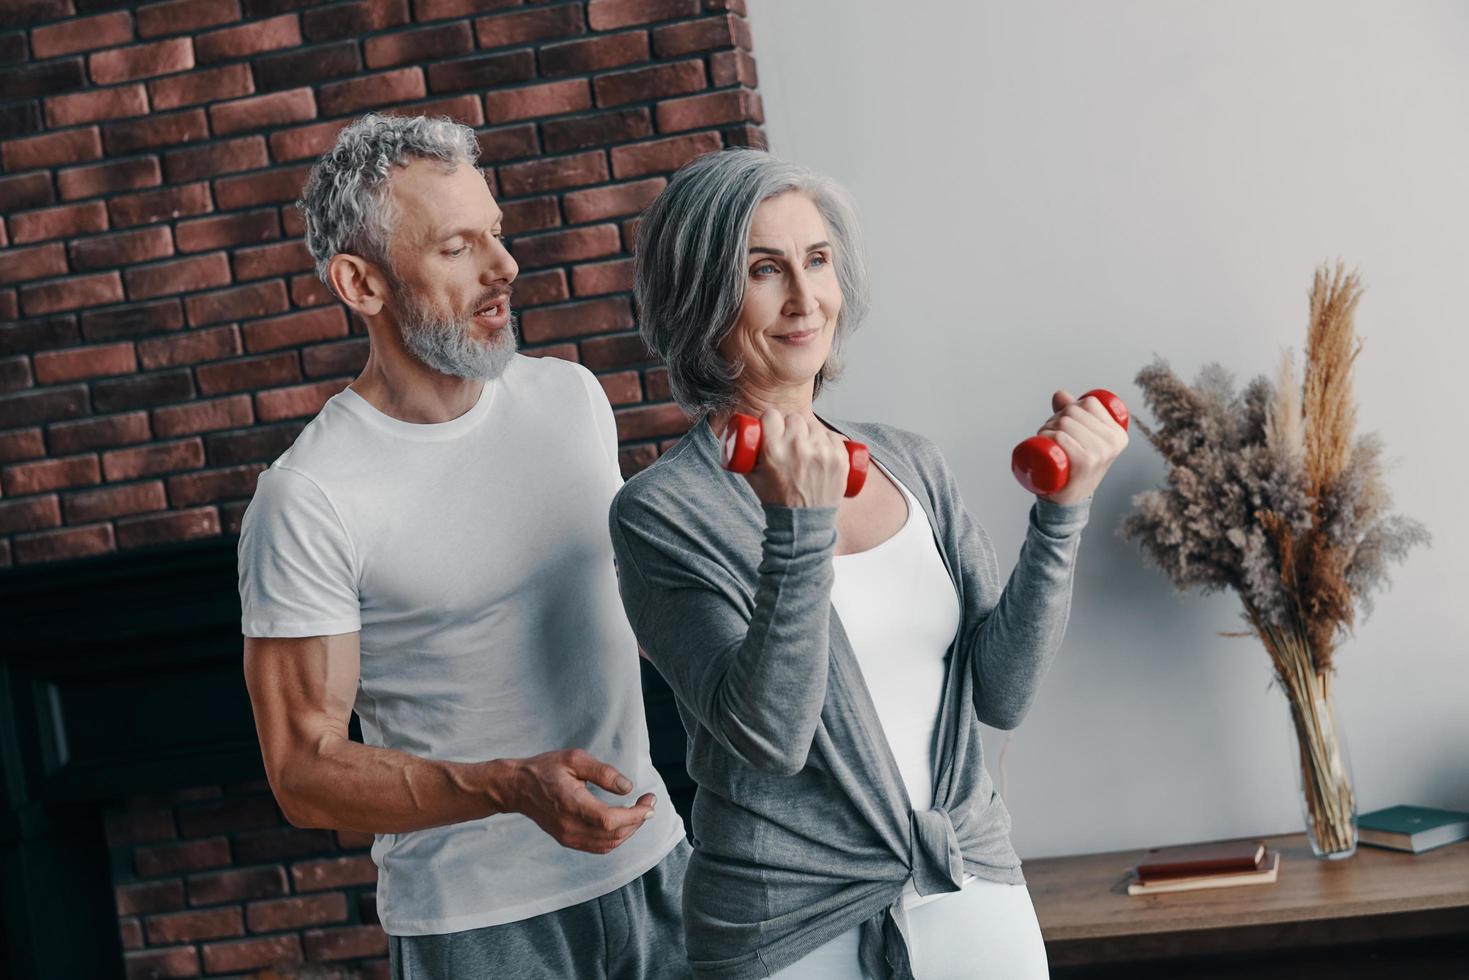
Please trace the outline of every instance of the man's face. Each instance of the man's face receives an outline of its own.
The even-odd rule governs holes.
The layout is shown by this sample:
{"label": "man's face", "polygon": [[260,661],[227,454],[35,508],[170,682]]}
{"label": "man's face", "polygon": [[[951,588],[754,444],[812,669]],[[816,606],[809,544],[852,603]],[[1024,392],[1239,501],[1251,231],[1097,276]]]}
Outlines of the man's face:
{"label": "man's face", "polygon": [[436,160],[416,160],[392,174],[389,190],[396,210],[389,247],[392,268],[388,270],[392,314],[408,351],[429,367],[447,375],[471,379],[488,379],[500,375],[516,350],[515,329],[509,299],[518,266],[501,243],[502,215],[478,169],[465,162],[450,170]]}

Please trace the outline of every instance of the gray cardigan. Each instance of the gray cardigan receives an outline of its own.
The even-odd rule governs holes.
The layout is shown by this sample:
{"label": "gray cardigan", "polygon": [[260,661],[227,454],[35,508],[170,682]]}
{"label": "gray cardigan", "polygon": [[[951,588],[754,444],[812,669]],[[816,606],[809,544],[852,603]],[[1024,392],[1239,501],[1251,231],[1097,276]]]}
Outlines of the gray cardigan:
{"label": "gray cardigan", "polygon": [[763,507],[745,480],[720,468],[718,438],[702,420],[657,462],[628,481],[615,498],[609,515],[623,602],[640,644],[673,689],[689,739],[687,769],[698,786],[692,814],[695,849],[685,880],[684,907],[688,954],[696,977],[764,978],[860,923],[862,965],[878,979],[911,977],[900,895],[910,878],[921,895],[958,890],[965,872],[997,882],[1023,883],[1019,859],[1009,841],[1010,817],[983,764],[978,721],[1004,730],[1018,726],[1062,640],[1069,609],[1073,566],[1089,505],[1067,507],[1037,500],[1016,568],[1005,585],[989,537],[962,506],[957,483],[934,444],[920,436],[885,425],[829,422],[832,427],[868,445],[875,459],[913,492],[924,508],[961,603],[962,621],[951,648],[936,738],[933,807],[914,813],[854,655],[830,600],[836,508]]}

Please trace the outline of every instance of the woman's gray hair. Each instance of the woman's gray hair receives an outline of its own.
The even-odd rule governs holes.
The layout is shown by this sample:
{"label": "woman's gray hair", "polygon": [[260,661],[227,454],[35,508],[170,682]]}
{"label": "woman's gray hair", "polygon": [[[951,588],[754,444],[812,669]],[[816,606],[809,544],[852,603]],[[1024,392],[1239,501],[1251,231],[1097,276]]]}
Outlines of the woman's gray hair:
{"label": "woman's gray hair", "polygon": [[814,203],[829,229],[842,301],[830,357],[815,379],[815,392],[840,373],[840,354],[846,337],[862,322],[870,301],[858,218],[848,193],[835,181],[755,149],[735,148],[707,154],[682,167],[642,216],[637,233],[635,289],[642,337],[649,348],[666,362],[672,396],[694,418],[735,406],[742,363],[729,363],[718,350],[737,321],[746,294],[748,237],[754,213],[763,201],[787,191],[800,191]]}
{"label": "woman's gray hair", "polygon": [[439,160],[451,169],[463,163],[475,164],[480,150],[472,129],[446,117],[392,116],[369,113],[342,130],[332,149],[321,157],[312,169],[297,207],[305,219],[305,243],[315,262],[316,274],[331,289],[327,270],[332,256],[344,252],[361,256],[391,271],[388,249],[395,210],[387,185],[393,169],[419,159]]}

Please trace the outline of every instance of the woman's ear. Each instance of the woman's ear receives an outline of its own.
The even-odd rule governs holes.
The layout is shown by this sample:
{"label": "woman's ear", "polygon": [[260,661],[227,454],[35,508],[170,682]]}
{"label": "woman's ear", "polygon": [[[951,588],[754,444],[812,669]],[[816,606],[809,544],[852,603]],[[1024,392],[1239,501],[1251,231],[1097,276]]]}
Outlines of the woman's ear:
{"label": "woman's ear", "polygon": [[328,261],[328,278],[337,296],[351,309],[365,318],[377,315],[383,309],[387,296],[387,284],[377,267],[367,260],[349,253],[337,253]]}

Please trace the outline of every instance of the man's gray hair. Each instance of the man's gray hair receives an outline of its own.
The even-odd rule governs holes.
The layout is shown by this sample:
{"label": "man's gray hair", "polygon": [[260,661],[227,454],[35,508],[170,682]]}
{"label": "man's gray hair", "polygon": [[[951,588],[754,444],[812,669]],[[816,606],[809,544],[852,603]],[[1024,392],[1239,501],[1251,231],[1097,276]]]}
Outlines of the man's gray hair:
{"label": "man's gray hair", "polygon": [[830,358],[814,380],[816,393],[840,371],[840,352],[847,336],[862,322],[870,302],[859,222],[847,191],[832,180],[758,150],[739,148],[709,153],[682,167],[642,216],[637,233],[635,290],[643,340],[667,365],[672,397],[694,418],[735,406],[741,363],[729,363],[718,350],[737,321],[746,292],[748,235],[755,211],[761,202],[787,191],[800,191],[813,201],[830,232],[842,301]]}
{"label": "man's gray hair", "polygon": [[446,117],[392,116],[369,113],[342,130],[332,149],[321,157],[312,169],[297,206],[305,219],[305,243],[315,262],[316,274],[331,289],[327,268],[333,255],[344,252],[361,256],[391,272],[388,250],[395,210],[387,186],[393,169],[419,159],[440,160],[449,170],[463,163],[474,165],[480,151],[472,129]]}

